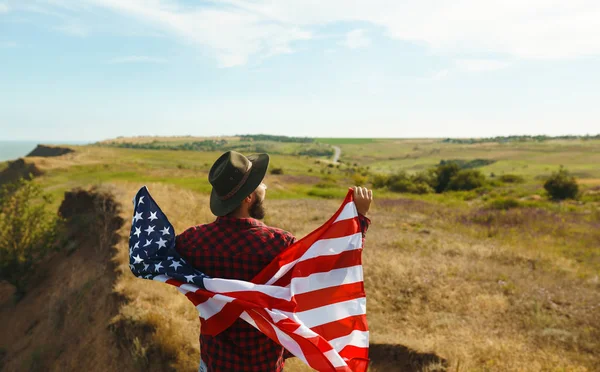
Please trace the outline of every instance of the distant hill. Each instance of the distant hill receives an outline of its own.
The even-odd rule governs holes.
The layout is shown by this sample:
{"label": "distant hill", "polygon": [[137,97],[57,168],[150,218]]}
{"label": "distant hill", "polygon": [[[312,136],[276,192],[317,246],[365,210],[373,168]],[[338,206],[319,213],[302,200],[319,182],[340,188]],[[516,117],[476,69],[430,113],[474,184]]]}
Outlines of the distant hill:
{"label": "distant hill", "polygon": [[301,155],[315,157],[331,157],[334,153],[333,148],[328,144],[317,142],[314,138],[304,137],[294,137],[260,134],[258,135],[240,135],[228,137],[147,137],[119,138],[112,140],[106,140],[95,144],[102,146],[137,149],[160,150],[199,151],[224,151],[233,150],[245,153],[265,153],[287,155]]}
{"label": "distant hill", "polygon": [[440,142],[446,143],[467,144],[484,143],[488,143],[492,142],[497,143],[522,142],[540,142],[552,140],[587,140],[600,139],[600,134],[595,135],[591,135],[579,136],[575,135],[555,136],[540,135],[534,136],[525,135],[521,136],[516,135],[512,136],[502,136],[482,138],[446,138]]}

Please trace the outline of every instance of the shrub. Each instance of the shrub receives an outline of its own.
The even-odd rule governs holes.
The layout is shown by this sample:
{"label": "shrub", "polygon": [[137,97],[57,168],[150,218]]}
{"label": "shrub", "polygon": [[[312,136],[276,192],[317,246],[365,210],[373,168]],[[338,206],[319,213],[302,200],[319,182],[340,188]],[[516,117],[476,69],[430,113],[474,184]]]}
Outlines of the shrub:
{"label": "shrub", "polygon": [[283,168],[273,168],[270,170],[270,174],[275,175],[283,175],[284,173]]}
{"label": "shrub", "polygon": [[50,252],[57,247],[56,241],[60,224],[58,216],[48,210],[48,206],[51,202],[49,196],[44,194],[40,186],[29,180],[21,179],[16,182],[4,186],[0,191],[0,279],[4,279],[15,286],[19,297],[23,294],[29,277],[33,271],[34,267]]}
{"label": "shrub", "polygon": [[569,174],[567,170],[561,167],[558,172],[554,172],[546,181],[544,184],[544,188],[552,200],[576,199],[579,192],[579,188],[575,178]]}
{"label": "shrub", "polygon": [[412,176],[412,181],[416,184],[424,184],[428,185],[432,189],[435,187],[436,183],[436,176],[435,169],[431,169],[421,172],[419,172]]}
{"label": "shrub", "polygon": [[353,173],[352,178],[354,185],[361,186],[365,185],[367,183],[368,179],[366,176],[359,174],[354,174]]}
{"label": "shrub", "polygon": [[371,181],[374,189],[382,189],[387,187],[388,183],[389,176],[378,174],[379,175],[374,175]]}
{"label": "shrub", "polygon": [[453,176],[447,186],[447,190],[458,191],[462,190],[467,191],[475,189],[481,187],[485,184],[486,180],[484,175],[480,171],[476,170],[468,169],[464,169],[466,170],[461,170]]}
{"label": "shrub", "polygon": [[491,209],[502,210],[506,210],[521,207],[521,203],[517,200],[512,198],[499,198],[491,201],[487,206]]}
{"label": "shrub", "polygon": [[414,183],[413,186],[411,193],[418,194],[426,194],[431,193],[435,190],[429,185],[425,183]]}
{"label": "shrub", "polygon": [[389,185],[389,189],[392,191],[396,192],[409,193],[413,186],[413,184],[410,180],[406,179],[396,179],[392,181],[391,181]]}
{"label": "shrub", "polygon": [[526,181],[525,180],[522,176],[511,174],[504,174],[506,175],[501,175],[499,178],[499,180],[505,183],[523,183]]}
{"label": "shrub", "polygon": [[447,164],[438,165],[434,172],[434,178],[432,187],[433,187],[436,193],[442,193],[447,189],[451,179],[460,171],[460,167],[455,163],[449,163]]}

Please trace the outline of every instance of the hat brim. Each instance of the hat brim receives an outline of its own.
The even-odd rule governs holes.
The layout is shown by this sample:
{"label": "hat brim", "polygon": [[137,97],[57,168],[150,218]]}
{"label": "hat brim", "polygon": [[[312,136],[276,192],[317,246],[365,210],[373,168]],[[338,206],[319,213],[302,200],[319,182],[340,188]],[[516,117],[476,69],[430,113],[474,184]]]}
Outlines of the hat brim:
{"label": "hat brim", "polygon": [[246,156],[252,163],[252,167],[249,176],[245,183],[234,196],[226,200],[221,200],[213,187],[210,198],[210,208],[212,213],[216,216],[224,216],[236,209],[247,196],[248,196],[260,185],[264,178],[269,164],[269,158],[268,154],[257,154]]}

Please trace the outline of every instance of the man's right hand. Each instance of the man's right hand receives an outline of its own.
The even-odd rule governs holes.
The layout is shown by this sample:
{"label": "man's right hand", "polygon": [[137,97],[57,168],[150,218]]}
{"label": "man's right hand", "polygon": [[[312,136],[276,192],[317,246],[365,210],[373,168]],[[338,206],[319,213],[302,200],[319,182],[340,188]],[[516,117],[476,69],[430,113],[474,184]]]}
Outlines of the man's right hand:
{"label": "man's right hand", "polygon": [[356,206],[358,213],[365,216],[369,209],[371,203],[373,199],[373,195],[372,190],[368,189],[364,187],[355,186],[353,187],[354,193],[353,192],[354,198],[354,202]]}

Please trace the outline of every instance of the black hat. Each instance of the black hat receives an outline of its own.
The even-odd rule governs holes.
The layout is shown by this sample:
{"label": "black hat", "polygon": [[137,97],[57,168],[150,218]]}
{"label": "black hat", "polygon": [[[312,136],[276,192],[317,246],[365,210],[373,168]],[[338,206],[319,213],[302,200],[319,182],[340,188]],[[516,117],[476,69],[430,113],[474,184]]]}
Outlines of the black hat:
{"label": "black hat", "polygon": [[210,170],[208,178],[213,187],[210,199],[210,207],[213,214],[217,216],[224,216],[236,209],[246,197],[252,193],[261,183],[266,173],[269,162],[269,156],[266,154],[261,154],[251,155],[247,157],[235,151],[228,151],[219,157],[213,165]]}

